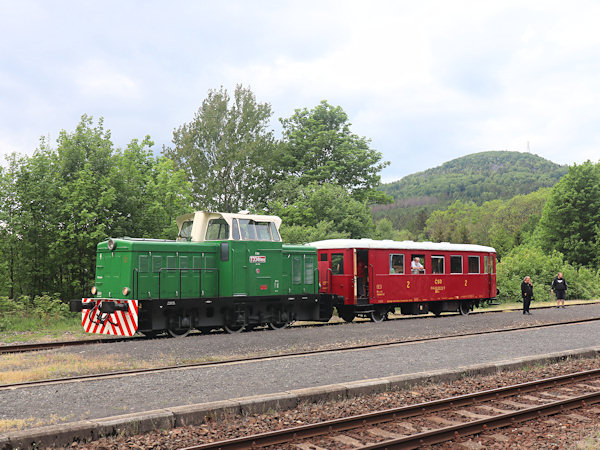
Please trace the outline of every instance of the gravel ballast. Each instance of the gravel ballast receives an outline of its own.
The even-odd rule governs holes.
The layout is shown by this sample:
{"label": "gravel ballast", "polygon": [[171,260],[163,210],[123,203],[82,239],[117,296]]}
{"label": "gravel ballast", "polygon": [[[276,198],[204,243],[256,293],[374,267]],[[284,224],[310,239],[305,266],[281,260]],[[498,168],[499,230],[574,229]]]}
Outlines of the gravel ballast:
{"label": "gravel ballast", "polygon": [[[37,417],[42,420],[97,418],[127,413],[262,394],[403,374],[444,369],[587,347],[598,345],[597,323],[580,324],[465,338],[453,338],[417,344],[406,344],[383,348],[258,362],[139,376],[0,392],[0,419]],[[526,323],[541,323],[558,320],[586,319],[600,315],[600,305],[584,305],[560,309],[534,310],[534,316],[524,316],[517,312],[393,321],[380,324],[362,323],[326,327],[300,328],[275,332],[257,332],[228,335],[195,336],[184,339],[161,339],[149,341],[124,342],[80,348],[78,353],[87,352],[112,354],[118,352],[131,358],[174,359],[183,362],[202,357],[219,358],[235,355],[272,353],[344,346],[359,343],[384,342],[395,339],[409,339],[516,326]],[[72,352],[78,349],[70,348],[61,351]],[[32,411],[31,405],[36,405],[36,411]]]}

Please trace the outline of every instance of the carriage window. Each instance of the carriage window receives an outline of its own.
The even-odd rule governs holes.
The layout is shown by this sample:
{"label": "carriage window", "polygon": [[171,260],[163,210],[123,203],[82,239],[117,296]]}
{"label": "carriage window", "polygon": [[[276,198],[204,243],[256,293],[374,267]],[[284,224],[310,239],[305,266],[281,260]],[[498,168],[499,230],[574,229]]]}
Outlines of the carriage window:
{"label": "carriage window", "polygon": [[480,273],[480,258],[477,256],[469,256],[468,259],[468,272],[471,273]]}
{"label": "carriage window", "polygon": [[489,273],[488,258],[488,257],[486,254],[484,257],[484,273]]}
{"label": "carriage window", "polygon": [[411,274],[424,274],[425,272],[425,255],[421,254],[412,254],[411,257]]}
{"label": "carriage window", "polygon": [[402,254],[390,254],[390,274],[404,274],[404,255]]}
{"label": "carriage window", "polygon": [[444,272],[444,256],[432,256],[432,273],[435,274],[443,274]]}
{"label": "carriage window", "polygon": [[221,218],[219,219],[211,219],[209,222],[206,233],[205,240],[220,240],[229,239],[229,226],[225,220]]}
{"label": "carriage window", "polygon": [[462,256],[451,256],[451,273],[456,273],[460,274],[463,273],[462,266]]}
{"label": "carriage window", "polygon": [[339,275],[344,273],[343,260],[343,254],[338,253],[334,253],[331,258],[332,268],[332,273],[335,275]]}
{"label": "carriage window", "polygon": [[320,256],[320,261],[328,261],[328,257],[327,253],[322,253]]}
{"label": "carriage window", "polygon": [[233,224],[232,229],[233,239],[236,240],[240,240],[240,235],[238,223],[237,219],[233,219]]}

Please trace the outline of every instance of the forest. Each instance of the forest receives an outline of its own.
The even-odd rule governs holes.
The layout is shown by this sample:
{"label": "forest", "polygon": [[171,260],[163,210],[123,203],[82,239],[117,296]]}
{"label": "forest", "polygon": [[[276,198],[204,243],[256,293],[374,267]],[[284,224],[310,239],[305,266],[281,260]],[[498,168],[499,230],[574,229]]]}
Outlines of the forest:
{"label": "forest", "polygon": [[[43,138],[31,155],[11,154],[0,169],[0,310],[9,303],[23,304],[41,299],[59,303],[88,295],[93,282],[96,243],[111,237],[175,238],[175,216],[195,210],[236,211],[275,214],[283,219],[281,233],[285,242],[301,243],[328,238],[410,239],[472,243],[495,246],[499,255],[498,279],[502,299],[517,299],[521,279],[527,274],[539,285],[548,285],[558,270],[562,270],[570,285],[569,298],[600,298],[600,164],[589,162],[564,168],[534,155],[515,152],[485,152],[460,158],[388,185],[380,185],[380,171],[388,164],[367,138],[355,134],[346,111],[323,100],[313,108],[299,108],[288,118],[279,118],[282,130],[280,138],[268,127],[273,115],[269,104],[258,102],[251,89],[238,85],[231,94],[223,87],[210,91],[192,119],[174,130],[172,144],[157,151],[150,136],[132,138],[126,148],[115,148],[102,120],[85,115],[73,131],[62,130],[55,143]],[[413,220],[399,220],[394,211],[412,212]]]}

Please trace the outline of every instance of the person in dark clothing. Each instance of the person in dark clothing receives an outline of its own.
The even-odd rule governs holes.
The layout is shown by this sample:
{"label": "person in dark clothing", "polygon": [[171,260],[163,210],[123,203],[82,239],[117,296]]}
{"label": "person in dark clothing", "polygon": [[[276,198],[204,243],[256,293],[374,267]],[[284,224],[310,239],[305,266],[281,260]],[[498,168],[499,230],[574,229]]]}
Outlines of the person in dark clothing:
{"label": "person in dark clothing", "polygon": [[551,291],[555,293],[557,301],[557,308],[561,308],[561,301],[562,303],[562,308],[565,308],[565,303],[566,295],[567,287],[568,289],[567,283],[563,276],[562,272],[559,272],[552,282]]}
{"label": "person in dark clothing", "polygon": [[526,276],[523,281],[521,285],[521,292],[523,300],[523,314],[531,314],[529,311],[530,303],[533,298],[533,288],[531,280],[529,276]]}

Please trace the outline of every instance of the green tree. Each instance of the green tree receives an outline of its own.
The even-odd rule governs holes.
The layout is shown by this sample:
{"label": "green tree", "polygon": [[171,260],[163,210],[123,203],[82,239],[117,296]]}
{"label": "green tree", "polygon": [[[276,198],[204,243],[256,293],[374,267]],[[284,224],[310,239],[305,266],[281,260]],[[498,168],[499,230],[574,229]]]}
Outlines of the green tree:
{"label": "green tree", "polygon": [[543,211],[538,230],[542,248],[547,251],[555,250],[564,254],[568,261],[580,265],[591,265],[600,266],[600,164],[594,164],[588,161],[580,165],[576,164],[570,167],[568,172],[553,189]]}
{"label": "green tree", "polygon": [[370,141],[351,132],[347,114],[339,106],[333,107],[324,100],[312,110],[305,108],[296,110],[290,118],[280,120],[283,127],[283,144],[279,158],[280,176],[297,178],[302,186],[313,184],[334,184],[343,188],[359,201],[366,201],[370,203],[384,203],[389,201],[389,197],[376,189],[380,182],[379,172],[390,163],[381,161],[383,155],[369,147]]}
{"label": "green tree", "polygon": [[254,93],[238,84],[232,100],[225,89],[211,90],[191,122],[183,125],[173,132],[173,147],[164,149],[165,155],[174,161],[175,167],[187,173],[192,187],[196,208],[233,212],[243,209],[251,209],[263,206],[267,200],[272,179],[272,163],[275,144],[271,131],[266,130],[272,114],[270,105],[266,103],[257,103]]}
{"label": "green tree", "polygon": [[354,238],[371,237],[374,231],[374,226],[369,208],[366,203],[356,200],[346,190],[339,186],[327,184],[321,185],[312,184],[300,189],[297,199],[292,205],[286,205],[280,201],[273,202],[272,209],[273,213],[281,217],[283,221],[281,232],[285,242],[294,243],[301,243],[315,240],[337,238]]}

